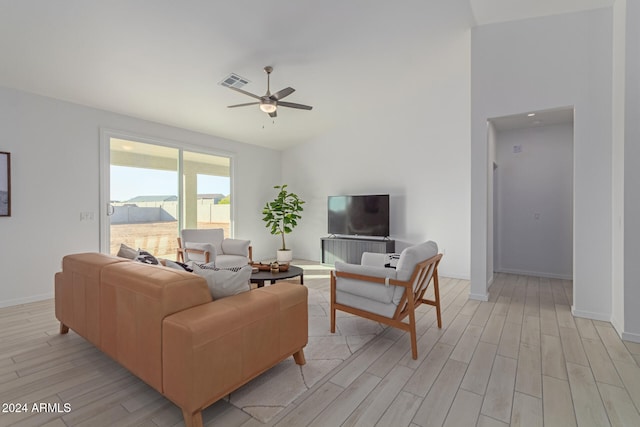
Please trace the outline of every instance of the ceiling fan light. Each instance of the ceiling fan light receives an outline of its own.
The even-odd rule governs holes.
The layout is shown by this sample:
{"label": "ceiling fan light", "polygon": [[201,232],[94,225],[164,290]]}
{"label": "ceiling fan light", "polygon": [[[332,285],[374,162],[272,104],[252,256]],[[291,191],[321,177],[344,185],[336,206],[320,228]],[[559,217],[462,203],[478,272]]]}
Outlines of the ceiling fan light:
{"label": "ceiling fan light", "polygon": [[275,102],[271,101],[264,101],[260,103],[260,108],[263,112],[268,113],[272,113],[276,111],[277,107]]}

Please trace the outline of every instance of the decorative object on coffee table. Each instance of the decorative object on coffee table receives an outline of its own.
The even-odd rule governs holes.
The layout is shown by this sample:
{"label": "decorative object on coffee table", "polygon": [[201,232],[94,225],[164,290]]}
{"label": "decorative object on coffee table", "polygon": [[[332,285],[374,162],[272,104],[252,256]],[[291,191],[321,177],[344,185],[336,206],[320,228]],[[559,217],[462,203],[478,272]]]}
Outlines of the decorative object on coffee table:
{"label": "decorative object on coffee table", "polygon": [[271,273],[278,273],[279,271],[279,265],[277,261],[271,263],[270,269]]}
{"label": "decorative object on coffee table", "polygon": [[[252,263],[251,265],[253,268],[254,273],[260,271],[270,271],[271,269],[271,264],[273,263],[266,263],[258,262],[256,263]],[[280,272],[284,272],[288,270],[290,265],[289,263],[285,263],[279,262],[279,270]]]}
{"label": "decorative object on coffee table", "polygon": [[252,267],[256,268],[260,271],[270,271],[270,263],[266,264],[265,264],[261,262],[257,262],[252,264]]}
{"label": "decorative object on coffee table", "polygon": [[301,216],[300,214],[303,210],[302,206],[305,202],[300,199],[298,195],[287,190],[287,183],[281,186],[274,186],[274,188],[279,190],[278,194],[274,200],[266,203],[263,209],[263,221],[265,221],[265,226],[270,229],[271,234],[276,235],[281,235],[282,241],[281,249],[277,253],[277,258],[278,262],[290,262],[293,258],[291,250],[286,248],[285,235],[289,233],[296,227]]}

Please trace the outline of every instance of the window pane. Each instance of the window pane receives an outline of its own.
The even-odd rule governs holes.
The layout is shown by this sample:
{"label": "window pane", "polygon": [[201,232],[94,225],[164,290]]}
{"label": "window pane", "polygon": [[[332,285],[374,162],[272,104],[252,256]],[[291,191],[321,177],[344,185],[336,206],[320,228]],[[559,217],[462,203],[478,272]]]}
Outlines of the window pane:
{"label": "window pane", "polygon": [[110,197],[113,213],[110,217],[110,253],[116,255],[122,242],[135,249],[143,249],[157,257],[175,259],[178,233],[178,149],[112,138],[110,142]]}
{"label": "window pane", "polygon": [[226,157],[184,151],[183,157],[184,213],[184,228],[224,228],[226,238],[231,236],[230,223],[230,158]]}

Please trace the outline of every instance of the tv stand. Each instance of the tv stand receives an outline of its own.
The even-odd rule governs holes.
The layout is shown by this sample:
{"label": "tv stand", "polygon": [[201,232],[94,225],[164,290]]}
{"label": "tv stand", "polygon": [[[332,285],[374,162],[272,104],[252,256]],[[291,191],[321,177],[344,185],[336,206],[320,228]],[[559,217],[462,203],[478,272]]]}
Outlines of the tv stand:
{"label": "tv stand", "polygon": [[326,237],[321,239],[322,259],[322,264],[333,264],[337,261],[340,261],[355,264],[360,264],[361,258],[363,252],[387,253],[393,253],[395,250],[395,240],[386,239],[384,240],[353,237]]}

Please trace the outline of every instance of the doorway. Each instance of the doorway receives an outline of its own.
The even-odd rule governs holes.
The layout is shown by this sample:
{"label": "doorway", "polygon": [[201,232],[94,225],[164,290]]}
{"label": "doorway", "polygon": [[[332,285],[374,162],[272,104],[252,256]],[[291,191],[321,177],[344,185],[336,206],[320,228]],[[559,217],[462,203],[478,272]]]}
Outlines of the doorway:
{"label": "doorway", "polygon": [[490,159],[493,166],[489,171],[493,198],[490,203],[493,212],[491,237],[492,257],[488,271],[570,280],[573,278],[573,109],[567,108],[533,112],[491,119],[489,125],[491,129],[489,145]]}

